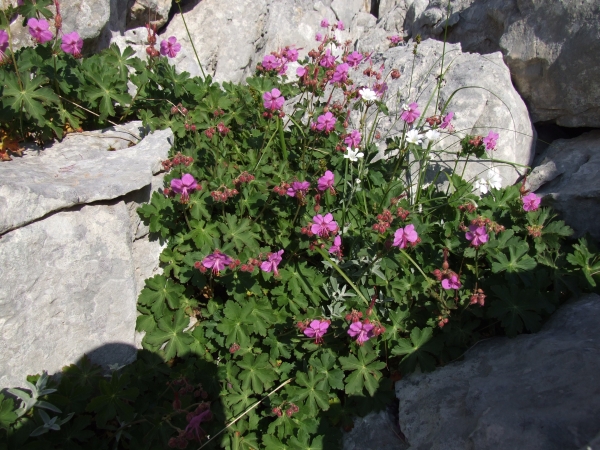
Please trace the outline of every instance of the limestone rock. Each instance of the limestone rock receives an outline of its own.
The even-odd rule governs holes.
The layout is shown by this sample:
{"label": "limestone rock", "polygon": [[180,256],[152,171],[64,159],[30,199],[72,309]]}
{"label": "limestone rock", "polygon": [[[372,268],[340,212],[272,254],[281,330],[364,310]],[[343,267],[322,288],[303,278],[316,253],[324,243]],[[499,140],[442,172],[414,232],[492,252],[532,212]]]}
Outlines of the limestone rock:
{"label": "limestone rock", "polygon": [[[451,2],[448,42],[461,42],[464,50],[481,53],[489,53],[501,50],[511,71],[515,85],[529,106],[534,122],[551,120],[560,125],[569,127],[600,126],[600,83],[595,75],[600,69],[600,20],[600,2],[594,1],[583,2],[531,0],[460,0]],[[405,32],[411,36],[435,37],[442,40],[446,21],[447,2],[439,0],[415,0],[410,7],[405,21]]]}
{"label": "limestone rock", "polygon": [[0,164],[0,209],[4,212],[0,218],[0,233],[29,223],[54,211],[75,205],[116,198],[149,185],[153,174],[161,170],[160,162],[166,158],[172,143],[172,132],[168,129],[152,133],[140,141],[141,123],[136,121],[124,128],[108,129],[98,132],[68,135],[63,141],[41,151],[29,150],[23,158],[16,158],[9,164]]}
{"label": "limestone rock", "polygon": [[590,294],[561,307],[538,333],[514,338],[496,338],[481,342],[467,353],[463,361],[452,363],[429,374],[413,374],[395,384],[400,404],[400,426],[408,441],[412,450],[462,450],[469,448],[480,450],[511,450],[515,449],[544,450],[577,449],[590,442],[600,430],[600,386],[596,380],[600,367],[600,335],[597,324],[600,319],[600,295]]}
{"label": "limestone rock", "polygon": [[343,450],[405,450],[407,446],[402,437],[394,415],[387,410],[383,410],[378,412],[373,412],[361,418],[355,418],[352,430],[343,436]]}
{"label": "limestone rock", "polygon": [[546,151],[540,156],[540,160],[528,178],[528,188],[543,196],[545,204],[549,204],[561,212],[567,223],[573,227],[579,235],[588,232],[597,239],[600,239],[600,224],[597,219],[600,215],[600,131],[592,131],[573,139],[562,139],[554,141]]}
{"label": "limestone rock", "polygon": [[5,234],[0,238],[0,277],[7,281],[0,292],[0,387],[20,386],[25,376],[46,370],[52,373],[59,371],[63,366],[77,361],[82,355],[109,343],[128,344],[129,350],[116,355],[104,352],[96,362],[106,365],[114,363],[124,364],[135,358],[134,338],[137,292],[131,248],[130,221],[126,205],[122,201],[112,205],[85,205],[56,213],[46,218]]}
{"label": "limestone rock", "polygon": [[135,28],[145,26],[146,23],[153,23],[159,28],[166,24],[172,5],[172,0],[133,0],[133,4],[129,8],[129,14],[127,18],[127,28]]}
{"label": "limestone rock", "polygon": [[[463,53],[459,44],[446,44],[445,68],[449,66],[439,99],[441,105],[452,97],[447,110],[455,112],[453,123],[458,132],[453,135],[445,134],[435,149],[447,152],[436,155],[432,161],[432,174],[442,170],[450,170],[454,167],[455,153],[459,147],[459,141],[466,133],[486,136],[489,130],[497,130],[500,135],[496,151],[491,152],[494,160],[510,161],[522,165],[530,165],[534,154],[533,130],[525,104],[512,86],[509,69],[504,65],[500,52],[484,56],[468,53]],[[376,68],[385,63],[386,71],[396,67],[402,74],[397,80],[388,79],[388,99],[385,103],[392,115],[381,120],[382,139],[402,133],[403,123],[399,117],[404,103],[417,102],[423,117],[433,115],[436,98],[431,98],[435,83],[435,74],[439,74],[443,43],[431,39],[421,42],[415,58],[412,46],[402,46],[389,49],[382,54],[373,56],[373,63]],[[524,170],[488,159],[469,162],[465,174],[466,180],[480,177],[490,167],[497,167],[505,186],[514,183]],[[355,80],[357,84],[369,85],[373,83],[359,71]],[[458,166],[458,173],[462,173],[462,161]],[[431,97],[429,108],[424,110]]]}

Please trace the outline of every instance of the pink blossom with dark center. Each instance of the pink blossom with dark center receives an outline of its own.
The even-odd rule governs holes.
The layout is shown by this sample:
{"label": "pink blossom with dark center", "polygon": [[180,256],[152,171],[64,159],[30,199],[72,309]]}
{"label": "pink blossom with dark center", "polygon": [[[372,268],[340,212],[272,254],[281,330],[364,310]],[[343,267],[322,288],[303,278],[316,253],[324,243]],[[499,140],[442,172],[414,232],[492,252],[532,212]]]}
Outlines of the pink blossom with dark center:
{"label": "pink blossom with dark center", "polygon": [[327,49],[324,56],[322,58],[320,62],[320,65],[327,68],[332,68],[335,64],[335,59],[336,59],[331,53],[330,49]]}
{"label": "pink blossom with dark center", "polygon": [[27,23],[29,30],[30,35],[40,44],[43,44],[49,41],[53,38],[53,34],[49,29],[49,23],[44,19],[30,18]]}
{"label": "pink blossom with dark center", "polygon": [[344,63],[337,66],[333,75],[332,80],[333,82],[337,82],[342,83],[346,81],[348,77],[348,72],[350,67],[348,63]]}
{"label": "pink blossom with dark center", "polygon": [[405,227],[397,229],[394,236],[393,246],[399,247],[401,249],[406,247],[408,243],[415,243],[418,239],[418,235],[414,228],[414,225],[410,224]]}
{"label": "pink blossom with dark center", "polygon": [[323,39],[323,35],[320,33],[316,33],[315,38],[316,41],[321,42]]}
{"label": "pink blossom with dark center", "polygon": [[310,322],[309,326],[305,328],[303,332],[307,337],[314,338],[316,344],[321,344],[323,341],[323,337],[326,333],[330,323],[326,320],[319,320],[315,319]]}
{"label": "pink blossom with dark center", "polygon": [[450,112],[445,116],[444,116],[440,125],[440,128],[444,129],[448,128],[448,129],[452,128],[451,122],[452,118],[453,120],[454,112]]}
{"label": "pink blossom with dark center", "polygon": [[305,67],[301,66],[296,69],[296,73],[298,77],[302,77],[307,73],[307,69]]}
{"label": "pink blossom with dark center", "polygon": [[309,188],[310,188],[310,184],[308,181],[298,182],[300,181],[295,181],[291,183],[291,187],[287,189],[287,195],[292,197],[296,197],[298,193],[302,196],[306,195]]}
{"label": "pink blossom with dark center", "polygon": [[490,131],[487,136],[483,139],[483,143],[485,144],[486,150],[494,150],[496,147],[497,141],[499,137],[499,134],[493,131]]}
{"label": "pink blossom with dark center", "polygon": [[459,280],[458,276],[456,274],[452,274],[450,278],[446,278],[441,281],[441,284],[444,289],[460,289],[462,285]]}
{"label": "pink blossom with dark center", "polygon": [[327,133],[333,131],[334,127],[335,127],[336,119],[330,111],[318,117],[316,127],[317,130],[327,132]]}
{"label": "pink blossom with dark center", "polygon": [[418,103],[417,105],[416,101],[405,107],[405,109],[401,115],[402,120],[409,124],[413,123],[421,114],[419,110],[418,109]]}
{"label": "pink blossom with dark center", "polygon": [[373,330],[374,326],[369,323],[359,322],[355,322],[350,325],[348,330],[348,334],[352,337],[356,338],[357,344],[361,346],[367,341],[374,335]]}
{"label": "pink blossom with dark center", "polygon": [[330,213],[328,213],[323,216],[319,214],[313,217],[312,221],[314,222],[311,226],[311,232],[322,237],[326,238],[332,233],[337,232],[338,226],[337,222],[333,220],[333,215]]}
{"label": "pink blossom with dark center", "polygon": [[270,92],[265,92],[263,95],[264,105],[265,109],[273,111],[280,110],[283,106],[285,99],[281,94],[281,93],[277,88],[273,88]]}
{"label": "pink blossom with dark center", "polygon": [[9,38],[8,33],[4,30],[0,30],[0,57],[2,56],[1,54],[3,54],[6,50],[8,46],[8,42]]}
{"label": "pink blossom with dark center", "polygon": [[332,254],[337,254],[335,255],[341,256],[341,246],[342,242],[341,238],[338,234],[334,239],[333,245],[329,248],[328,252]]}
{"label": "pink blossom with dark center", "polygon": [[325,18],[321,20],[320,25],[323,28],[328,28],[330,24],[329,23],[327,19]]}
{"label": "pink blossom with dark center", "polygon": [[476,247],[483,244],[488,241],[489,237],[486,230],[485,226],[478,227],[477,225],[470,225],[469,228],[470,231],[466,232],[465,236],[467,240],[471,241],[471,245]]}
{"label": "pink blossom with dark center", "polygon": [[293,47],[289,48],[286,48],[283,53],[284,58],[289,62],[293,62],[297,61],[299,56],[298,51],[298,50]]}
{"label": "pink blossom with dark center", "polygon": [[358,148],[362,138],[361,133],[357,130],[353,130],[349,135],[345,137],[344,142],[346,144],[350,147],[354,148]]}
{"label": "pink blossom with dark center", "polygon": [[201,188],[196,181],[192,175],[188,174],[184,174],[181,179],[171,179],[171,187],[172,191],[176,193],[181,194],[181,201],[188,201],[190,193]]}
{"label": "pink blossom with dark center", "polygon": [[279,275],[278,269],[278,265],[282,262],[282,255],[285,251],[282,249],[275,253],[269,253],[266,261],[263,261],[260,266],[261,270],[265,272],[272,272],[275,276]]}
{"label": "pink blossom with dark center", "polygon": [[337,29],[343,31],[345,29],[344,24],[341,20],[339,21],[338,21],[336,25]]}
{"label": "pink blossom with dark center", "polygon": [[218,274],[222,270],[223,270],[233,262],[232,258],[222,253],[218,250],[215,250],[213,253],[205,257],[202,261],[203,266],[208,269],[212,269],[213,274]]}
{"label": "pink blossom with dark center", "polygon": [[278,68],[281,64],[281,62],[278,58],[273,55],[270,54],[263,57],[262,66],[267,70],[273,70],[278,69]]}
{"label": "pink blossom with dark center", "polygon": [[346,61],[350,66],[351,67],[355,67],[359,65],[363,58],[362,54],[356,51],[354,51],[346,57]]}
{"label": "pink blossom with dark center", "polygon": [[160,45],[160,51],[161,55],[166,56],[170,58],[175,58],[181,49],[181,44],[177,42],[177,38],[174,36],[170,36],[167,40],[163,40]]}
{"label": "pink blossom with dark center", "polygon": [[541,203],[541,197],[539,197],[534,193],[530,193],[528,194],[522,198],[523,205],[523,209],[526,211],[536,211],[539,207]]}
{"label": "pink blossom with dark center", "polygon": [[70,54],[74,56],[80,55],[83,45],[83,40],[76,31],[72,31],[74,32],[68,33],[63,35],[62,39],[61,48],[64,52]]}
{"label": "pink blossom with dark center", "polygon": [[332,189],[334,184],[334,175],[331,171],[327,170],[322,177],[319,178],[318,183],[318,190],[321,191],[325,191],[328,189]]}

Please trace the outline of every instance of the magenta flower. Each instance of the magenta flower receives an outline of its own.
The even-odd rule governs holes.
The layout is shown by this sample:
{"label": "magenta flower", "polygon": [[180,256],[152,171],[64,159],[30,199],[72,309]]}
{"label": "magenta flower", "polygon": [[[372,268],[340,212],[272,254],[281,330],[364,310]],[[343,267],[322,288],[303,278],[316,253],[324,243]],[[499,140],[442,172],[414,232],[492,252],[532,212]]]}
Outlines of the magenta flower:
{"label": "magenta flower", "polygon": [[378,95],[376,96],[382,97],[388,89],[388,87],[387,83],[383,82],[381,83],[376,83],[373,87],[373,91]]}
{"label": "magenta flower", "polygon": [[333,215],[330,213],[328,213],[323,216],[319,214],[313,217],[313,222],[314,222],[311,226],[311,232],[324,238],[329,237],[330,233],[334,233],[338,231],[338,226],[337,222],[333,220]]}
{"label": "magenta flower", "polygon": [[292,197],[296,197],[299,192],[302,197],[306,196],[307,192],[310,187],[310,183],[307,181],[300,182],[296,181],[291,183],[291,187],[287,189],[287,195]]}
{"label": "magenta flower", "polygon": [[541,201],[541,197],[539,197],[534,193],[530,193],[528,194],[522,198],[523,205],[523,209],[526,211],[535,211],[539,208]]}
{"label": "magenta flower", "polygon": [[323,342],[323,337],[326,333],[330,323],[326,320],[319,320],[315,319],[310,322],[309,326],[305,328],[303,332],[306,336],[311,338],[315,338],[315,343],[319,344]]}
{"label": "magenta flower", "polygon": [[160,45],[160,51],[161,55],[166,56],[170,58],[175,58],[178,53],[181,49],[181,44],[177,42],[177,38],[174,36],[170,36],[167,40],[163,40]]}
{"label": "magenta flower", "polygon": [[316,41],[321,42],[323,39],[323,37],[321,33],[316,33],[315,38]]}
{"label": "magenta flower", "polygon": [[321,191],[325,191],[328,189],[332,189],[334,184],[334,175],[331,171],[327,170],[323,176],[319,178],[318,183],[318,190]]}
{"label": "magenta flower", "polygon": [[483,139],[483,143],[485,144],[486,150],[494,150],[496,146],[498,138],[499,138],[499,134],[494,132],[495,131],[490,131],[487,136]]}
{"label": "magenta flower", "polygon": [[405,248],[408,243],[416,243],[419,238],[417,233],[414,228],[414,225],[410,224],[405,227],[397,229],[394,236],[393,246],[401,248]]}
{"label": "magenta flower", "polygon": [[4,30],[0,30],[0,60],[2,55],[6,50],[8,46],[9,37],[7,32]]}
{"label": "magenta flower", "polygon": [[399,35],[394,35],[387,38],[387,39],[391,41],[392,44],[396,45],[400,43],[402,39]]}
{"label": "magenta flower", "polygon": [[333,131],[334,127],[335,127],[336,119],[330,111],[318,117],[316,127],[317,130],[327,132],[327,133]]}
{"label": "magenta flower", "polygon": [[286,48],[283,55],[288,62],[293,62],[297,61],[299,56],[298,51],[298,50],[292,47],[290,48]]}
{"label": "magenta flower", "polygon": [[355,67],[359,65],[363,58],[362,54],[356,51],[353,51],[352,53],[347,56],[346,61],[350,66],[351,67]]}
{"label": "magenta flower", "polygon": [[307,73],[307,69],[305,67],[301,66],[296,69],[296,73],[298,77],[302,77]]}
{"label": "magenta flower", "polygon": [[30,35],[40,44],[43,44],[49,41],[53,38],[53,34],[49,29],[49,23],[44,19],[30,18],[27,23],[29,30]]}
{"label": "magenta flower", "polygon": [[351,324],[348,330],[348,334],[352,337],[355,337],[357,344],[361,346],[367,341],[374,335],[373,331],[374,327],[371,323],[365,323],[358,321]]}
{"label": "magenta flower", "polygon": [[465,236],[467,240],[471,241],[471,245],[476,247],[483,244],[488,241],[489,237],[486,230],[485,226],[478,227],[477,225],[470,225],[469,228],[470,231],[466,232]]}
{"label": "magenta flower", "polygon": [[270,54],[263,57],[262,66],[267,70],[274,70],[278,68],[281,64],[281,62],[278,58],[273,55]]}
{"label": "magenta flower", "polygon": [[66,53],[76,56],[80,55],[83,45],[83,40],[76,31],[70,33],[64,34],[62,38],[61,49]]}
{"label": "magenta flower", "polygon": [[328,252],[332,254],[341,254],[341,245],[342,243],[341,238],[338,234],[334,239],[333,245],[329,248]]}
{"label": "magenta flower", "polygon": [[344,63],[337,66],[333,75],[332,80],[333,82],[337,82],[342,83],[346,81],[348,77],[348,72],[350,67],[348,63]]}
{"label": "magenta flower", "polygon": [[460,289],[462,285],[457,275],[453,274],[449,279],[447,278],[443,279],[441,282],[443,288],[448,290],[449,289]]}
{"label": "magenta flower", "polygon": [[192,417],[189,422],[184,431],[185,439],[190,440],[196,439],[200,443],[207,435],[205,431],[200,425],[201,423],[206,422],[212,420],[213,415],[209,408]]}
{"label": "magenta flower", "polygon": [[332,68],[335,64],[335,59],[336,59],[331,53],[330,49],[327,49],[324,56],[321,58],[320,65],[327,68]]}
{"label": "magenta flower", "polygon": [[265,109],[273,111],[280,110],[283,106],[285,99],[281,94],[281,93],[277,88],[273,88],[270,92],[265,92],[263,95],[264,105]]}
{"label": "magenta flower", "polygon": [[407,106],[404,106],[404,110],[401,116],[402,120],[409,124],[413,123],[421,114],[419,110],[418,109],[418,103],[414,102]]}
{"label": "magenta flower", "polygon": [[330,24],[329,23],[327,19],[325,18],[321,20],[320,25],[323,28],[328,28]]}
{"label": "magenta flower", "polygon": [[185,202],[189,199],[189,194],[195,190],[197,190],[201,188],[196,181],[192,175],[188,174],[184,174],[181,179],[171,179],[171,189],[176,193],[181,194],[181,200]]}
{"label": "magenta flower", "polygon": [[343,30],[345,29],[344,24],[341,20],[339,21],[338,21],[336,26],[338,30],[344,31]]}
{"label": "magenta flower", "polygon": [[440,125],[440,128],[444,129],[448,128],[450,130],[452,127],[451,122],[452,118],[453,120],[454,112],[450,112],[445,116],[444,116]]}
{"label": "magenta flower", "polygon": [[362,138],[361,133],[357,130],[353,130],[349,135],[345,137],[344,142],[346,144],[350,147],[354,148],[358,147],[360,143]]}
{"label": "magenta flower", "polygon": [[215,250],[213,253],[205,257],[202,261],[203,266],[208,269],[212,269],[213,274],[217,275],[222,270],[223,270],[233,262],[232,258],[222,253],[218,250]]}
{"label": "magenta flower", "polygon": [[279,275],[278,269],[278,265],[282,262],[282,255],[284,252],[283,248],[277,252],[268,254],[268,259],[262,262],[260,266],[261,270],[265,272],[273,272],[275,276]]}

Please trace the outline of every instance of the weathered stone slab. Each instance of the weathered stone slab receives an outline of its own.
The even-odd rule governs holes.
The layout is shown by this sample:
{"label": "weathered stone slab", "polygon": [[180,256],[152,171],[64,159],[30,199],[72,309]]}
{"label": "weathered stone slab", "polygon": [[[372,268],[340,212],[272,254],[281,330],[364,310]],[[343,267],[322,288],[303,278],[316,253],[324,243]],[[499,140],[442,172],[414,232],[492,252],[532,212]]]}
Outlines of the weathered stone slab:
{"label": "weathered stone slab", "polygon": [[98,132],[74,134],[68,136],[61,142],[41,151],[29,150],[25,156],[0,165],[0,234],[45,216],[51,212],[76,205],[117,198],[151,184],[153,174],[161,170],[160,162],[165,159],[172,144],[173,133],[168,129],[152,133],[139,142],[141,122],[134,122],[125,128],[109,129]]}
{"label": "weathered stone slab", "polygon": [[134,263],[131,248],[130,217],[126,204],[121,201],[111,205],[87,205],[56,213],[46,218],[5,234],[0,240],[0,277],[5,281],[0,292],[0,388],[20,385],[26,375],[46,370],[52,373],[60,370],[64,365],[76,362],[83,354],[109,343],[127,344],[132,347],[120,346],[124,350],[117,353],[101,352],[96,362],[106,365],[116,363],[123,364],[135,359],[134,338],[137,292]]}
{"label": "weathered stone slab", "polygon": [[589,443],[600,432],[600,385],[597,380],[600,369],[600,333],[597,325],[600,320],[600,295],[590,294],[578,300],[567,304],[558,310],[538,333],[514,338],[499,338],[481,342],[467,353],[463,361],[452,363],[430,374],[413,374],[395,384],[400,404],[400,426],[412,450],[512,450],[516,449],[543,450],[577,449]]}

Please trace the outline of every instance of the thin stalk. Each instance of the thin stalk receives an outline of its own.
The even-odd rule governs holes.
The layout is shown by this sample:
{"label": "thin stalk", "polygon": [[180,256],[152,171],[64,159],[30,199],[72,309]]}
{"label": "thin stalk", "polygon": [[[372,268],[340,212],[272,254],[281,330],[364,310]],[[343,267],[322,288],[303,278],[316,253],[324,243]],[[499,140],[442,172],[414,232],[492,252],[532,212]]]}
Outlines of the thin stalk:
{"label": "thin stalk", "polygon": [[347,178],[349,161],[347,158],[346,161],[344,178],[343,182],[344,182],[343,194],[344,202],[344,206],[342,214],[342,233],[345,225],[346,212],[348,207],[348,203],[346,197]]}
{"label": "thin stalk", "polygon": [[403,249],[399,249],[402,254],[410,261],[425,278],[428,283],[429,283],[430,280],[418,264],[413,258],[408,255]]}
{"label": "thin stalk", "polygon": [[182,19],[184,25],[189,39],[193,49],[196,58],[202,73],[203,78],[207,78],[197,52],[192,38],[186,22],[185,17],[182,11],[181,7],[180,0],[176,0]]}
{"label": "thin stalk", "polygon": [[333,261],[323,249],[316,247],[315,250],[321,254],[355,291],[358,295],[365,303],[367,306],[371,304],[364,296],[357,286],[353,283],[340,267]]}

